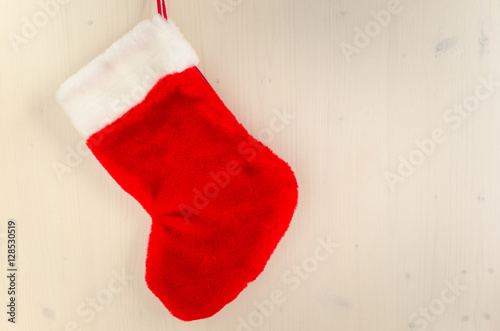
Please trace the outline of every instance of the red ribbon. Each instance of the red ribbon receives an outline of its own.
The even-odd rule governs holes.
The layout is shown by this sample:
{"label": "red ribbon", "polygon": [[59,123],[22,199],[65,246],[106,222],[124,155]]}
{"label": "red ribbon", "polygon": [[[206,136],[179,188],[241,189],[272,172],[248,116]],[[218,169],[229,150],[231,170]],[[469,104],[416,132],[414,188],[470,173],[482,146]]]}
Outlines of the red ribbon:
{"label": "red ribbon", "polygon": [[167,15],[166,10],[165,0],[157,0],[157,3],[158,13],[164,17],[166,19],[167,19]]}

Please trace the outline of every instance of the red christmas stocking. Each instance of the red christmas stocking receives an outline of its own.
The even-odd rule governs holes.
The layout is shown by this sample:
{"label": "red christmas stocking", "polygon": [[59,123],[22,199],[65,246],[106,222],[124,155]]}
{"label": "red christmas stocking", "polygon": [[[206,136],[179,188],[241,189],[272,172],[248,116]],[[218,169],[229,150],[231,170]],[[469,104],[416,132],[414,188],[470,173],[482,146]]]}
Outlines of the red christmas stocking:
{"label": "red christmas stocking", "polygon": [[297,182],[289,166],[249,134],[225,106],[196,67],[199,58],[172,22],[157,16],[140,24],[64,83],[57,92],[57,98],[94,155],[121,187],[136,199],[153,218],[146,263],[146,281],[151,290],[174,316],[183,320],[194,320],[212,316],[233,299],[261,273],[275,248],[288,227],[297,203]]}

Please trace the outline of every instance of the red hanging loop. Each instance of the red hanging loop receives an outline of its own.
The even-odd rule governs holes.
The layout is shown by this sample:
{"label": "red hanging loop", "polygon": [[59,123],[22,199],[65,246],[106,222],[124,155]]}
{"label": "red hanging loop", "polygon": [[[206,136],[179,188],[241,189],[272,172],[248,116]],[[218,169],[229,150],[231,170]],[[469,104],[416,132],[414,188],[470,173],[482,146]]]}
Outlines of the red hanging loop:
{"label": "red hanging loop", "polygon": [[167,17],[166,9],[165,0],[157,0],[157,3],[158,13],[164,17],[165,19],[169,19]]}

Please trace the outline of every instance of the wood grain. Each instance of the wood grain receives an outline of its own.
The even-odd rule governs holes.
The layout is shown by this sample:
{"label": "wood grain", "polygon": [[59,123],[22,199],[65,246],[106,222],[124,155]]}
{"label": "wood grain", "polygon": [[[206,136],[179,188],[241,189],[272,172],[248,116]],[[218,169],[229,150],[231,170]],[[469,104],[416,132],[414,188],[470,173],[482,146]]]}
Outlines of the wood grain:
{"label": "wood grain", "polygon": [[[187,323],[174,319],[147,288],[144,279],[144,265],[150,220],[139,204],[122,191],[88,152],[54,97],[55,90],[66,79],[139,22],[155,13],[156,2],[135,0],[84,1],[72,0],[59,5],[53,16],[39,22],[40,27],[16,50],[11,41],[12,34],[23,36],[23,26],[42,10],[38,1],[1,1],[0,37],[0,147],[3,157],[0,166],[0,274],[7,270],[6,242],[7,220],[13,218],[18,222],[18,324],[6,323],[7,279],[0,281],[1,330],[209,330],[366,331],[437,330],[500,331],[500,89],[498,85],[470,111],[454,112],[454,105],[466,105],[478,98],[476,90],[487,91],[481,79],[500,81],[500,0],[439,1],[421,0],[390,1],[204,0],[167,1],[169,17],[175,21],[201,57],[200,68],[223,100],[250,132],[258,136],[275,114],[284,109],[296,117],[266,143],[295,169],[300,186],[299,205],[291,227],[260,277],[234,301],[211,319]],[[368,27],[372,28],[368,46],[359,48],[347,61],[343,47],[356,44],[356,34]],[[436,128],[446,137],[425,155],[416,144],[429,141]],[[254,305],[270,299],[281,292],[281,301],[267,316]],[[373,14],[397,5],[399,9],[385,26],[377,22]],[[316,254],[321,241],[330,240],[339,245],[321,261]],[[116,294],[111,292],[111,284],[122,272],[131,277]],[[412,157],[418,164],[410,175],[402,176],[398,168]],[[71,171],[58,176],[53,166],[66,165]],[[400,177],[392,190],[386,178],[388,174]]]}

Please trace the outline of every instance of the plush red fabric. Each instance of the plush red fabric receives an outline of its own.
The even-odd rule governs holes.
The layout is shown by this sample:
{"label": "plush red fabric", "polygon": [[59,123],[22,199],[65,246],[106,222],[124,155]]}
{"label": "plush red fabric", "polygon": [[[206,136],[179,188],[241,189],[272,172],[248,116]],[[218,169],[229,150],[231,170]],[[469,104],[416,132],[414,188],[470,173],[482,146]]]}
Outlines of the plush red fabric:
{"label": "plush red fabric", "polygon": [[288,227],[297,203],[297,183],[291,168],[269,149],[251,137],[222,102],[197,68],[193,67],[182,72],[166,76],[160,80],[143,101],[117,120],[90,137],[87,143],[92,152],[121,187],[135,198],[153,218],[146,264],[146,281],[151,290],[174,316],[185,321],[211,317],[234,298],[261,273],[275,248]]}

